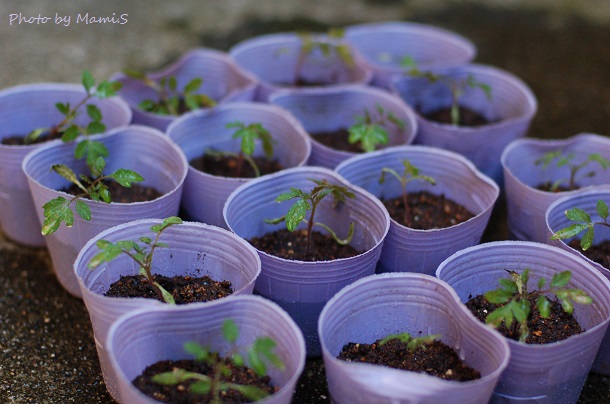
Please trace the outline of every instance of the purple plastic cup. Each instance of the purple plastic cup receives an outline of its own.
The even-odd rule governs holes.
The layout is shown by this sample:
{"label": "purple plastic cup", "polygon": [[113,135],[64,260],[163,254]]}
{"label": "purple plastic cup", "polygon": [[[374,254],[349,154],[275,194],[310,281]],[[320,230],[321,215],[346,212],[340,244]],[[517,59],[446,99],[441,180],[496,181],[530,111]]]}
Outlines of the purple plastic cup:
{"label": "purple plastic cup", "polygon": [[[578,134],[566,139],[559,139],[551,140],[527,138],[515,140],[508,145],[501,155],[501,162],[504,173],[504,185],[506,193],[508,227],[513,236],[518,239],[548,243],[545,213],[550,204],[558,199],[576,192],[577,191],[553,192],[540,191],[535,187],[547,181],[553,182],[570,178],[569,167],[565,165],[558,168],[555,161],[545,169],[540,166],[536,166],[534,162],[540,158],[546,153],[558,150],[562,150],[564,154],[575,154],[574,162],[579,163],[585,160],[590,153],[599,153],[604,157],[610,159],[610,138],[593,134]],[[586,167],[585,172],[593,171],[596,175],[589,177],[581,177],[578,181],[581,190],[609,183],[610,170],[603,170],[596,162]]]}
{"label": "purple plastic cup", "polygon": [[[236,295],[252,293],[255,281],[260,272],[260,260],[255,250],[246,242],[228,231],[217,227],[195,222],[186,222],[169,228],[162,233],[161,242],[166,243],[169,247],[156,250],[153,260],[154,265],[153,273],[159,273],[170,277],[176,275],[200,277],[207,275],[216,281],[226,280],[232,282],[234,294],[224,299],[229,299]],[[121,255],[109,263],[104,264],[94,269],[88,267],[89,262],[99,251],[96,245],[97,241],[103,239],[114,243],[124,240],[136,241],[143,235],[154,236],[149,227],[161,223],[162,219],[143,219],[121,224],[103,231],[87,242],[80,251],[74,262],[73,270],[78,281],[82,296],[90,316],[102,371],[107,388],[114,398],[118,400],[118,383],[105,349],[109,329],[113,322],[125,313],[140,309],[149,310],[166,304],[156,300],[143,298],[125,298],[107,297],[103,295],[113,282],[126,275],[135,275],[139,273],[139,266],[126,255]],[[196,306],[210,303],[192,303]]]}
{"label": "purple plastic cup", "polygon": [[[203,82],[198,92],[206,94],[219,103],[235,101],[249,101],[254,98],[257,85],[256,79],[236,65],[225,52],[212,49],[201,48],[192,50],[186,53],[179,59],[164,69],[147,74],[151,79],[158,80],[164,77],[174,76],[177,81],[177,88],[182,89],[190,81],[196,78],[201,78]],[[133,122],[154,127],[164,132],[168,125],[178,117],[170,115],[162,115],[142,110],[138,104],[147,99],[156,100],[158,96],[156,92],[141,81],[119,73],[113,78],[123,83],[123,87],[118,94],[127,101],[133,112]]]}
{"label": "purple plastic cup", "polygon": [[333,171],[320,167],[305,166],[290,169],[253,180],[237,188],[228,198],[223,212],[228,228],[246,240],[286,227],[284,223],[273,225],[264,223],[264,219],[276,218],[286,214],[292,203],[277,203],[274,198],[294,187],[308,191],[315,185],[309,178],[326,179],[331,183],[349,187],[356,195],[356,199],[347,199],[338,210],[332,208],[333,198],[325,198],[317,208],[315,219],[330,226],[341,237],[345,237],[349,224],[353,222],[355,229],[351,245],[362,253],[354,257],[325,261],[302,261],[280,258],[258,250],[261,260],[262,270],[254,288],[257,293],[276,302],[290,314],[303,331],[305,337],[308,356],[320,356],[320,347],[316,329],[318,316],[324,305],[338,290],[361,277],[373,274],[390,224],[388,213],[378,199],[360,188],[353,186]]}
{"label": "purple plastic cup", "polygon": [[395,21],[366,23],[347,26],[345,30],[345,40],[358,49],[369,65],[373,68],[374,74],[372,84],[383,88],[390,89],[392,80],[404,74],[406,69],[401,63],[405,57],[410,58],[419,69],[427,70],[432,68],[449,67],[463,65],[472,61],[476,55],[476,48],[471,41],[456,33],[435,26],[412,22]]}
{"label": "purple plastic cup", "polygon": [[407,192],[427,191],[437,195],[443,195],[465,207],[475,215],[469,220],[447,228],[424,230],[409,228],[392,219],[389,232],[385,240],[376,272],[417,272],[433,275],[439,263],[458,250],[479,243],[490,217],[494,205],[499,195],[499,188],[492,180],[483,174],[469,161],[461,155],[441,149],[424,146],[401,146],[356,156],[344,161],[335,170],[351,183],[367,190],[378,198],[392,199],[402,195],[401,184],[392,176],[387,174],[383,184],[378,183],[383,168],[391,168],[401,175],[404,169],[402,161],[406,159],[419,169],[422,175],[430,176],[436,180],[436,186],[424,181],[414,181],[408,184]]}
{"label": "purple plastic cup", "polygon": [[268,374],[274,384],[279,387],[279,391],[256,403],[275,404],[290,404],[296,383],[305,366],[305,347],[301,331],[291,318],[277,304],[258,296],[237,296],[233,298],[212,302],[205,305],[169,306],[131,312],[121,317],[111,328],[106,345],[112,366],[116,373],[119,383],[121,402],[133,404],[158,402],[142,394],[131,382],[149,365],[161,360],[172,359],[190,359],[183,346],[185,342],[196,341],[214,351],[224,354],[229,353],[233,347],[222,338],[222,327],[225,320],[232,319],[239,329],[239,336],[237,341],[238,353],[247,358],[246,348],[258,337],[271,337],[277,344],[274,350],[285,366],[284,371],[268,365]]}
{"label": "purple plastic cup", "polygon": [[[86,95],[83,85],[52,83],[41,83],[15,86],[0,91],[0,119],[2,123],[0,130],[0,140],[15,135],[25,136],[35,129],[53,126],[61,122],[64,117],[54,105],[59,102],[75,105],[82,101]],[[27,179],[21,168],[25,156],[43,144],[15,146],[0,144],[0,212],[0,226],[7,237],[17,242],[28,246],[41,247],[45,245],[28,185]],[[108,130],[128,125],[131,120],[131,112],[128,105],[118,97],[103,99],[91,99],[89,103],[97,106],[103,114],[103,122]],[[86,113],[76,116],[75,123],[85,125],[89,121]]]}
{"label": "purple plastic cup", "polygon": [[[277,33],[253,37],[238,43],[229,50],[229,54],[237,65],[254,75],[260,81],[255,100],[267,102],[271,94],[279,90],[290,88],[290,91],[301,91],[308,87],[296,87],[292,85],[296,79],[299,54],[302,42],[298,34],[294,33]],[[373,76],[373,72],[356,49],[351,46],[351,51],[354,62],[353,66],[349,67],[333,52],[325,56],[318,48],[305,56],[304,62],[300,70],[300,76],[310,81],[327,83],[331,86],[350,84],[369,84]],[[343,42],[335,40],[324,34],[317,34],[313,37],[318,41],[334,44]]]}
{"label": "purple plastic cup", "polygon": [[[73,268],[74,261],[79,251],[86,242],[101,231],[118,224],[141,218],[164,218],[178,213],[183,184],[187,171],[187,163],[183,153],[169,138],[154,128],[136,125],[122,127],[101,135],[96,135],[95,138],[105,144],[109,151],[105,173],[110,173],[120,168],[134,170],[145,178],[144,185],[153,187],[164,195],[152,201],[128,203],[86,201],[90,208],[92,218],[88,222],[74,212],[74,224],[70,229],[63,224],[56,232],[44,237],[50,254],[54,272],[62,286],[74,296],[82,297]],[[75,143],[65,144],[61,142],[55,142],[35,150],[25,157],[23,167],[31,191],[39,222],[38,233],[44,220],[42,205],[59,196],[70,199],[71,195],[57,190],[69,186],[68,181],[50,169],[53,164],[65,164],[78,174],[89,172],[84,160],[75,160],[74,155]]]}
{"label": "purple plastic cup", "polygon": [[[501,336],[472,317],[451,288],[445,283],[426,274],[395,273],[369,276],[361,279],[339,291],[325,306],[320,316],[318,326],[329,390],[335,403],[420,403],[445,402],[449,396],[453,403],[484,403],[488,401],[501,374],[508,364],[510,353],[507,342]],[[408,331],[412,335],[424,335],[441,334],[440,340],[454,349],[465,364],[481,372],[481,379],[464,382],[449,381],[421,373],[405,371],[377,365],[344,361],[336,358],[346,343],[371,343],[389,335]]]}
{"label": "purple plastic cup", "polygon": [[[550,244],[561,248],[573,254],[586,261],[607,278],[610,280],[610,270],[606,267],[588,258],[582,253],[580,249],[574,249],[568,245],[572,238],[563,240],[551,240],[550,236],[559,230],[568,226],[576,222],[569,220],[565,215],[565,211],[576,207],[581,209],[588,213],[594,222],[599,222],[604,220],[598,215],[596,208],[597,201],[601,199],[610,205],[610,186],[600,186],[592,189],[588,189],[570,193],[570,194],[560,198],[550,204],[546,212],[545,218],[548,231],[549,242]],[[609,328],[597,354],[597,356],[592,366],[592,371],[610,376],[610,328]],[[595,226],[595,236],[592,244],[595,245],[605,241],[610,240],[610,228],[603,226]],[[580,238],[584,232],[578,236],[573,238]]]}
{"label": "purple plastic cup", "polygon": [[[247,125],[251,123],[260,123],[274,138],[274,156],[285,168],[305,165],[311,152],[311,141],[300,123],[286,111],[278,107],[266,104],[249,102],[237,102],[223,105],[210,110],[194,111],[179,118],[168,127],[167,134],[185,153],[188,161],[200,156],[209,148],[239,153],[241,140],[232,138],[236,128],[226,128],[226,124],[238,121]],[[251,178],[237,178],[212,175],[199,170],[189,165],[188,172],[184,187],[181,204],[184,211],[190,219],[227,228],[222,213],[223,206],[229,194],[240,185],[251,180]],[[258,156],[263,154],[262,147],[258,144],[253,155]]]}
{"label": "purple plastic cup", "polygon": [[431,82],[427,79],[404,76],[393,81],[392,89],[411,106],[422,113],[417,113],[418,121],[418,131],[415,143],[447,149],[463,155],[473,162],[477,168],[500,184],[502,180],[502,169],[500,163],[500,156],[504,148],[513,140],[525,136],[537,109],[537,101],[532,91],[522,80],[510,73],[495,67],[476,64],[469,64],[463,66],[432,70],[434,73],[456,79],[464,79],[471,75],[474,79],[491,87],[491,100],[478,88],[465,88],[459,103],[484,115],[491,123],[475,127],[444,124],[429,120],[422,115],[440,108],[447,107],[451,104],[451,92],[445,84],[439,81]]}
{"label": "purple plastic cup", "polygon": [[560,248],[541,243],[520,241],[499,241],[466,248],[452,255],[439,265],[436,276],[450,285],[464,303],[473,297],[499,287],[498,279],[507,277],[506,269],[520,271],[530,267],[529,284],[536,285],[540,276],[550,280],[555,273],[567,270],[573,272],[569,286],[584,290],[592,297],[593,303],[589,305],[574,305],[574,316],[585,331],[562,341],[545,344],[527,344],[507,339],[511,352],[511,359],[496,388],[491,402],[501,403],[523,401],[557,403],[576,403],[610,321],[610,282],[587,262]]}
{"label": "purple plastic cup", "polygon": [[[415,114],[400,98],[383,90],[360,85],[333,87],[303,90],[298,92],[292,91],[280,91],[270,97],[270,102],[287,110],[295,116],[303,125],[308,133],[325,132],[348,128],[358,123],[357,118],[363,117],[366,110],[374,120],[378,115],[377,108],[382,107],[386,114],[392,114],[404,123],[404,130],[392,123],[388,123],[383,127],[388,131],[389,142],[385,147],[410,144],[414,141],[417,131],[417,122]],[[307,164],[334,169],[341,161],[359,154],[352,152],[334,149],[319,142],[312,136],[312,152]]]}

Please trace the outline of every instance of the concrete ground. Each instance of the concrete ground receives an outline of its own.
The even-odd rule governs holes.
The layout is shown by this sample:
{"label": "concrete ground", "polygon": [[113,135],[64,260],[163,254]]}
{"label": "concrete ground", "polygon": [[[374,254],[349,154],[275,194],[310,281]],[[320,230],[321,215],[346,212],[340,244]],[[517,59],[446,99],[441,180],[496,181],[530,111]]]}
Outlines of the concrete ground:
{"label": "concrete ground", "polygon": [[[193,0],[175,1],[79,0],[1,0],[0,5],[0,88],[31,82],[57,81],[78,82],[83,69],[91,70],[96,77],[106,77],[126,67],[147,70],[163,66],[193,47],[207,46],[225,50],[235,42],[262,33],[300,29],[319,29],[366,21],[403,20],[434,24],[458,32],[473,41],[478,47],[477,62],[495,65],[519,76],[532,88],[538,99],[539,110],[529,133],[532,137],[563,138],[585,131],[609,136],[610,100],[610,2],[603,0],[455,1],[395,0],[309,0],[305,2],[284,0]],[[101,377],[87,313],[81,301],[70,296],[60,287],[51,271],[47,250],[26,248],[10,241],[0,231],[0,402],[46,402],[111,403]],[[329,402],[320,361],[309,361],[294,399],[296,403]],[[581,397],[580,403],[610,402],[610,383],[607,377],[591,374]],[[500,199],[484,240],[507,239],[505,208]],[[92,16],[125,16],[126,24],[84,24],[76,19],[88,13]],[[51,18],[46,24],[35,24],[38,15]],[[70,24],[64,19],[55,23],[56,14],[61,17],[71,16]]]}

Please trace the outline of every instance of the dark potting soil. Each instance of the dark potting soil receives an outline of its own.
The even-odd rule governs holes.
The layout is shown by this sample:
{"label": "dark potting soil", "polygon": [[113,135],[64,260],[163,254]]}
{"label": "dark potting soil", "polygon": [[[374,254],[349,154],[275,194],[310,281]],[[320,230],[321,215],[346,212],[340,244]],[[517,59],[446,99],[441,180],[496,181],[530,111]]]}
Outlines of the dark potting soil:
{"label": "dark potting soil", "polygon": [[346,151],[356,153],[362,153],[363,151],[360,147],[358,143],[351,144],[348,140],[349,135],[349,131],[345,128],[341,128],[334,131],[323,131],[310,134],[315,140],[324,145],[336,150]]}
{"label": "dark potting soil", "polygon": [[578,251],[579,251],[588,258],[598,263],[606,268],[610,268],[610,240],[605,240],[595,245],[590,246],[587,250],[583,251],[580,246],[580,240],[574,239],[567,244]]}
{"label": "dark potting soil", "polygon": [[[164,195],[154,188],[136,183],[133,183],[130,188],[124,187],[117,182],[112,180],[104,180],[104,184],[108,187],[113,202],[124,203],[145,202],[154,200]],[[72,184],[68,187],[60,190],[72,195],[81,195],[83,191],[74,184]],[[88,195],[83,197],[89,199]]]}
{"label": "dark potting soil", "polygon": [[352,362],[362,362],[387,366],[393,368],[429,374],[446,380],[465,381],[478,379],[482,376],[476,369],[466,366],[452,348],[438,340],[410,351],[406,344],[396,339],[387,341],[384,345],[380,345],[378,340],[371,344],[357,343],[350,342],[344,346],[338,356],[339,359]]}
{"label": "dark potting soil", "polygon": [[380,199],[390,214],[390,217],[399,223],[410,228],[424,230],[443,228],[449,227],[465,221],[475,216],[475,215],[463,206],[450,199],[446,198],[444,194],[438,195],[433,194],[427,191],[421,191],[407,194],[407,202],[409,210],[406,216],[402,196],[390,199]]}
{"label": "dark potting soil", "polygon": [[26,144],[25,141],[27,135],[14,135],[8,136],[3,138],[0,143],[4,145],[14,146],[18,146],[38,144],[48,141],[61,138],[63,136],[63,132],[48,132],[41,135],[32,141]]}
{"label": "dark potting soil", "polygon": [[281,229],[276,231],[268,233],[262,236],[250,239],[249,242],[256,248],[269,254],[287,259],[305,261],[321,261],[352,257],[362,253],[349,245],[340,245],[329,235],[314,231],[312,233],[312,248],[307,255],[306,250],[307,234],[306,230],[296,230],[291,232],[286,229]]}
{"label": "dark potting soil", "polygon": [[[459,126],[466,126],[473,127],[485,125],[494,122],[489,120],[481,114],[468,108],[460,106],[459,109],[460,113]],[[446,107],[427,113],[419,112],[429,120],[445,124],[452,124],[451,112],[451,108]]]}
{"label": "dark potting soil", "polygon": [[542,191],[556,193],[565,192],[578,189],[580,187],[576,186],[574,188],[570,188],[566,186],[557,186],[553,187],[553,184],[550,182],[546,182],[544,183],[538,184],[535,188]]}
{"label": "dark potting soil", "polygon": [[[240,171],[238,173],[238,159],[233,156],[206,154],[191,160],[189,164],[194,168],[212,175],[237,178],[255,178],[255,172],[251,165],[247,162],[243,161]],[[260,171],[261,175],[265,175],[279,171],[285,168],[276,160],[271,160],[263,156],[253,158]]]}
{"label": "dark potting soil", "polygon": [[[188,276],[177,276],[169,277],[154,274],[152,279],[158,283],[173,296],[176,304],[185,304],[197,302],[205,302],[222,298],[227,296],[233,293],[231,282],[227,281],[216,281],[207,276],[196,278]],[[149,298],[163,301],[162,299],[153,288],[145,277],[137,275],[131,276],[123,276],[118,280],[110,285],[109,289],[104,295],[110,297],[125,297],[129,298],[140,297]]]}
{"label": "dark potting soil", "polygon": [[[202,361],[184,359],[175,361],[165,360],[154,363],[146,368],[141,374],[132,381],[133,385],[148,396],[158,401],[177,404],[188,403],[210,403],[213,398],[211,392],[207,394],[196,394],[189,391],[191,385],[195,381],[191,380],[173,386],[161,385],[151,380],[154,375],[165,372],[171,372],[175,367],[188,371],[200,373],[214,378],[213,368]],[[274,393],[279,389],[271,385],[271,380],[269,376],[260,377],[248,367],[235,365],[230,358],[221,358],[230,372],[223,373],[220,379],[224,382],[257,387],[270,394]],[[231,389],[221,393],[222,403],[243,403],[252,402],[236,390]]]}
{"label": "dark potting soil", "polygon": [[[542,318],[536,308],[536,295],[530,298],[530,314],[527,321],[527,325],[529,329],[529,334],[525,342],[528,344],[545,344],[563,340],[575,335],[582,333],[582,329],[574,317],[563,310],[561,304],[555,300],[550,300],[551,304],[550,314],[548,318]],[[488,302],[483,295],[477,295],[466,302],[466,306],[481,322],[485,323],[486,316],[500,306]],[[519,325],[515,320],[509,329],[506,327],[504,322],[496,328],[500,333],[506,337],[518,341],[520,336],[519,331]]]}

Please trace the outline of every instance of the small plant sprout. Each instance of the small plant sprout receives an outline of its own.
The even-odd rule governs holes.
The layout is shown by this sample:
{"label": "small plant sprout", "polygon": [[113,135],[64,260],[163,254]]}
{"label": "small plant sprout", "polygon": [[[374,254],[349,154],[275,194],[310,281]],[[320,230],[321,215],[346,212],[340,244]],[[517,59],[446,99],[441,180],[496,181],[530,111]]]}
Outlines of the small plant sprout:
{"label": "small plant sprout", "polygon": [[379,343],[380,347],[384,345],[388,342],[392,340],[398,340],[402,343],[407,345],[407,349],[412,352],[421,347],[425,349],[427,344],[428,345],[432,344],[433,342],[441,337],[440,334],[435,334],[426,336],[418,337],[412,337],[409,333],[405,332],[404,333],[394,334],[389,335],[382,339]]}
{"label": "small plant sprout", "polygon": [[414,77],[424,78],[431,82],[441,82],[449,88],[451,95],[451,102],[450,109],[451,123],[454,125],[459,125],[461,120],[460,107],[460,100],[465,91],[469,88],[482,90],[488,100],[492,100],[492,89],[488,84],[480,82],[470,73],[464,78],[459,79],[446,76],[442,76],[428,71],[422,71],[416,67],[415,62],[409,58],[402,60],[402,65],[408,74]]}
{"label": "small plant sprout", "polygon": [[198,92],[204,81],[200,78],[195,78],[186,83],[182,91],[178,91],[178,85],[176,77],[172,76],[162,77],[157,81],[151,78],[142,72],[127,69],[123,72],[128,76],[137,80],[141,80],[143,83],[157,92],[157,100],[149,99],[143,101],[138,105],[142,110],[162,115],[179,115],[189,110],[193,110],[212,107],[216,105],[216,101],[207,95]]}
{"label": "small plant sprout", "polygon": [[548,318],[550,314],[551,304],[546,295],[552,294],[556,296],[565,312],[571,314],[574,308],[573,304],[592,304],[592,299],[585,292],[579,289],[566,288],[573,274],[569,271],[559,272],[553,275],[549,287],[545,289],[546,282],[545,278],[540,278],[537,285],[539,290],[529,292],[527,287],[529,276],[529,267],[520,274],[511,270],[507,270],[510,276],[499,280],[501,287],[495,290],[489,291],[484,294],[488,302],[501,306],[487,315],[486,322],[497,328],[503,321],[507,328],[510,328],[514,319],[519,325],[520,342],[524,342],[529,334],[527,322],[530,312],[530,300],[536,299],[536,307],[542,318]]}
{"label": "small plant sprout", "polygon": [[[314,226],[318,226],[322,227],[328,231],[335,241],[341,245],[347,245],[351,241],[354,231],[354,222],[350,223],[348,234],[345,239],[339,238],[335,232],[323,223],[314,221],[315,214],[319,204],[326,196],[330,195],[333,197],[335,207],[340,203],[344,202],[346,197],[351,199],[355,199],[355,194],[345,187],[337,185],[331,184],[326,180],[309,179],[317,185],[310,192],[306,192],[300,189],[291,187],[289,192],[281,193],[275,200],[279,203],[293,199],[297,199],[286,215],[273,219],[266,219],[265,222],[271,224],[281,223],[283,220],[286,224],[286,228],[291,232],[294,231],[301,222],[307,223],[307,236],[306,255],[308,255],[313,248],[312,241],[312,230]],[[308,210],[312,210],[308,220],[305,218]]]}
{"label": "small plant sprout", "polygon": [[609,210],[608,205],[601,199],[596,202],[596,210],[602,221],[593,221],[588,213],[579,208],[574,208],[566,210],[565,214],[568,219],[578,223],[575,223],[554,233],[551,237],[552,240],[564,239],[576,236],[584,231],[585,233],[580,241],[580,245],[583,251],[585,251],[592,246],[594,238],[594,230],[595,226],[603,226],[610,227],[610,223],[608,222]]}
{"label": "small plant sprout", "polygon": [[294,83],[298,83],[301,72],[306,56],[318,49],[325,57],[329,57],[335,54],[344,65],[351,69],[355,64],[351,49],[346,43],[339,42],[344,38],[344,29],[332,28],[327,31],[326,35],[331,40],[327,41],[317,39],[314,34],[306,32],[298,33],[301,43],[295,69],[295,76]]}
{"label": "small plant sprout", "polygon": [[546,153],[541,157],[535,161],[535,165],[541,165],[542,169],[546,169],[549,165],[555,161],[556,167],[559,168],[566,166],[569,168],[569,179],[561,179],[556,181],[550,185],[550,191],[554,192],[558,190],[561,185],[565,183],[568,190],[574,190],[578,188],[577,181],[580,178],[592,177],[596,174],[595,171],[591,171],[584,173],[579,176],[580,171],[592,163],[598,163],[602,169],[610,168],[610,160],[603,157],[600,154],[594,153],[589,154],[586,159],[579,163],[574,163],[575,153],[564,154],[561,150],[555,150]]}
{"label": "small plant sprout", "polygon": [[134,260],[140,267],[139,273],[143,277],[150,283],[162,301],[171,304],[175,304],[174,297],[159,284],[153,280],[152,269],[152,264],[154,252],[158,248],[168,247],[168,245],[159,241],[162,233],[171,226],[181,224],[182,220],[178,217],[169,217],[164,219],[162,223],[151,227],[150,230],[156,234],[154,240],[147,236],[143,236],[138,240],[144,245],[140,245],[136,242],[128,240],[124,241],[120,241],[115,244],[105,240],[99,240],[95,245],[101,250],[89,262],[88,267],[93,269],[104,263],[110,262],[121,254],[125,254]]}
{"label": "small plant sprout", "polygon": [[[104,132],[106,128],[102,121],[102,113],[96,105],[86,103],[93,98],[102,99],[117,95],[116,93],[121,87],[121,82],[102,80],[96,87],[95,80],[89,71],[85,70],[83,72],[81,81],[86,93],[82,100],[72,107],[69,102],[63,103],[59,102],[55,104],[58,111],[63,115],[63,119],[54,126],[47,128],[38,128],[29,133],[24,140],[25,144],[29,144],[35,141],[44,135],[51,139],[61,136],[62,140],[67,143],[76,139],[80,134],[91,135]],[[79,126],[74,121],[84,106],[91,121],[85,126]]]}
{"label": "small plant sprout", "polygon": [[349,135],[348,140],[350,144],[359,143],[362,150],[366,152],[374,151],[378,145],[384,145],[388,143],[389,139],[388,133],[384,126],[391,123],[402,130],[405,128],[405,122],[399,119],[391,112],[386,112],[382,106],[378,104],[376,105],[377,117],[373,118],[370,112],[365,109],[363,115],[356,118],[357,123],[348,129]]}
{"label": "small plant sprout", "polygon": [[385,181],[385,175],[390,174],[400,182],[402,189],[402,198],[404,206],[404,222],[407,223],[407,220],[410,215],[410,209],[408,203],[407,185],[411,182],[417,180],[421,180],[429,183],[435,186],[436,182],[435,179],[429,176],[421,175],[419,168],[414,166],[409,160],[405,159],[402,162],[404,169],[402,175],[391,168],[385,167],[382,168],[379,182],[382,185]]}
{"label": "small plant sprout", "polygon": [[[193,356],[195,360],[203,362],[211,369],[212,376],[177,368],[171,371],[158,374],[153,377],[153,382],[164,385],[176,385],[190,381],[190,391],[196,394],[207,395],[212,403],[222,403],[222,393],[231,390],[236,390],[245,396],[248,400],[257,401],[269,396],[267,392],[255,386],[234,383],[222,380],[231,374],[231,370],[226,361],[217,353],[211,351],[197,342],[186,342],[184,346],[185,351]],[[283,370],[285,366],[280,357],[275,354],[274,350],[276,343],[271,337],[258,337],[247,350],[247,362],[242,355],[237,353],[237,340],[239,336],[239,329],[233,320],[229,319],[224,321],[222,331],[224,340],[233,345],[232,351],[228,356],[236,366],[243,366],[247,364],[257,375],[262,377],[267,375],[267,364],[279,369]]]}

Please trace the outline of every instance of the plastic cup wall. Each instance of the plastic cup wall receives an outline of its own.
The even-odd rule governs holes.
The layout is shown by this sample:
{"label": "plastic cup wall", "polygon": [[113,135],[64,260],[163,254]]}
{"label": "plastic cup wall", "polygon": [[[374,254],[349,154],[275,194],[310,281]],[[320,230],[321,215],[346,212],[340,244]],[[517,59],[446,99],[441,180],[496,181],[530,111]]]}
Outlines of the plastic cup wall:
{"label": "plastic cup wall", "polygon": [[305,350],[303,337],[299,329],[286,313],[273,303],[258,296],[237,296],[229,300],[213,302],[208,305],[167,307],[135,312],[121,318],[111,329],[107,346],[111,362],[119,377],[122,402],[130,403],[152,403],[156,402],[141,393],[129,382],[143,371],[145,367],[160,360],[190,358],[184,353],[183,344],[189,341],[196,341],[222,354],[229,353],[232,347],[222,337],[222,324],[227,319],[232,319],[239,327],[239,337],[237,341],[240,353],[247,358],[245,347],[251,344],[258,337],[270,336],[277,344],[275,351],[285,365],[284,372],[269,366],[269,374],[274,384],[281,387],[278,392],[258,402],[272,404],[290,404],[295,385],[304,367],[305,361]]}
{"label": "plastic cup wall", "polygon": [[[74,213],[74,226],[68,229],[63,223],[56,232],[45,237],[50,253],[54,271],[63,287],[74,296],[81,297],[80,289],[73,271],[73,263],[79,251],[86,242],[103,230],[118,224],[141,218],[163,218],[178,214],[179,206],[183,183],[187,173],[187,162],[181,150],[167,137],[157,130],[149,127],[132,125],[124,128],[119,128],[96,138],[105,144],[109,151],[105,173],[110,173],[119,168],[132,169],[146,178],[142,185],[154,187],[164,195],[152,201],[132,203],[110,203],[87,201],[91,211],[92,220],[86,221]],[[89,172],[82,160],[75,161],[73,156],[74,144],[55,143],[36,150],[25,158],[23,165],[37,210],[38,218],[41,224],[44,220],[42,206],[48,201],[59,196],[69,199],[70,195],[56,190],[69,186],[68,180],[49,170],[52,164],[65,164],[78,173]]]}
{"label": "plastic cup wall", "polygon": [[383,168],[390,168],[401,174],[404,169],[402,161],[406,159],[421,170],[421,174],[433,177],[436,181],[436,186],[424,181],[413,181],[408,186],[408,192],[427,191],[437,195],[442,195],[460,204],[476,215],[467,221],[447,228],[427,230],[412,229],[401,224],[392,219],[389,233],[385,240],[377,272],[419,272],[433,275],[439,263],[456,251],[479,243],[499,194],[499,188],[492,180],[478,171],[471,162],[456,153],[424,146],[402,146],[357,156],[345,161],[338,166],[336,171],[353,184],[365,189],[378,198],[389,199],[400,197],[402,190],[400,183],[392,176],[386,174],[384,183],[380,185],[379,180]]}
{"label": "plastic cup wall", "polygon": [[[417,131],[417,120],[414,112],[400,98],[385,91],[365,86],[354,85],[349,86],[321,88],[316,90],[304,90],[297,92],[289,91],[277,92],[270,98],[270,102],[287,110],[295,116],[303,125],[309,134],[320,132],[330,132],[351,127],[357,123],[357,117],[363,117],[365,110],[374,118],[378,116],[377,108],[381,107],[388,114],[392,113],[395,117],[404,123],[404,130],[391,123],[384,125],[388,133],[389,140],[387,146],[405,145],[414,142]],[[348,158],[357,155],[357,153],[334,149],[319,142],[312,136],[312,150],[308,165],[320,166],[334,169],[339,163]]]}
{"label": "plastic cup wall", "polygon": [[[3,124],[0,129],[0,139],[16,135],[27,136],[33,129],[50,127],[59,123],[64,117],[54,105],[59,102],[75,105],[82,101],[86,95],[82,85],[46,83],[16,86],[0,91],[0,118]],[[26,177],[22,170],[22,162],[27,154],[43,145],[41,144],[13,146],[0,144],[0,204],[2,208],[0,215],[0,225],[6,236],[24,245],[40,247],[45,245],[45,241],[40,232],[40,227]],[[107,130],[128,125],[131,120],[131,112],[127,104],[117,97],[100,100],[92,99],[89,103],[98,106],[102,113]],[[83,113],[75,118],[75,123],[83,126],[87,123],[88,116]]]}
{"label": "plastic cup wall", "polygon": [[[235,102],[217,107],[212,110],[192,112],[176,120],[168,129],[167,135],[180,146],[189,161],[202,155],[209,148],[239,152],[241,139],[232,139],[236,128],[226,128],[226,124],[238,121],[247,125],[251,123],[260,123],[274,138],[274,157],[285,167],[294,167],[304,165],[307,161],[311,152],[311,143],[307,134],[299,122],[287,112],[278,107],[260,103]],[[248,182],[251,178],[238,178],[217,176],[206,173],[189,166],[181,203],[184,210],[190,219],[226,228],[222,212],[223,207],[229,194],[241,184]],[[258,156],[263,154],[262,147],[258,144],[253,155]]]}
{"label": "plastic cup wall", "polygon": [[[359,280],[340,291],[325,305],[319,320],[319,330],[329,389],[335,403],[402,403],[441,402],[450,397],[453,402],[487,402],[501,373],[508,364],[509,347],[502,337],[474,319],[460,303],[456,294],[443,282],[424,274],[395,273],[370,276]],[[347,342],[371,343],[388,335],[403,332],[418,335],[441,334],[440,340],[454,349],[466,364],[480,371],[482,378],[468,382],[453,382],[418,373],[367,364],[346,362],[335,358]]]}
{"label": "plastic cup wall", "polygon": [[[501,162],[504,174],[504,186],[506,191],[507,217],[509,230],[517,239],[549,243],[545,221],[545,212],[551,203],[564,196],[570,195],[577,191],[568,191],[557,193],[541,191],[534,187],[547,181],[567,180],[570,175],[568,166],[556,167],[556,162],[552,162],[545,170],[533,163],[546,153],[557,150],[562,150],[564,154],[574,153],[575,157],[574,161],[578,163],[585,160],[590,153],[598,153],[606,158],[610,158],[610,138],[593,134],[579,134],[563,140],[549,140],[525,138],[516,140],[507,146],[501,157]],[[596,162],[586,166],[585,171],[596,173],[591,177],[581,177],[578,181],[581,189],[609,183],[607,170],[603,170]]]}
{"label": "plastic cup wall", "polygon": [[575,305],[574,315],[585,332],[555,343],[530,345],[507,339],[511,352],[511,359],[495,391],[494,402],[526,400],[537,400],[544,403],[575,403],[578,398],[610,320],[610,282],[585,261],[559,248],[539,243],[519,241],[501,241],[482,244],[459,251],[440,264],[436,274],[438,278],[448,283],[457,293],[461,301],[465,302],[471,297],[499,287],[498,279],[507,277],[506,269],[521,272],[526,268],[530,268],[529,285],[536,285],[540,276],[550,280],[555,273],[566,270],[573,272],[569,286],[584,290],[593,298],[592,305]]}

